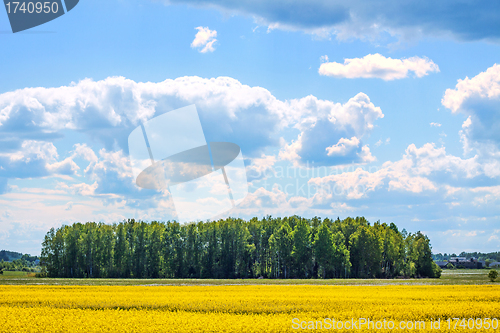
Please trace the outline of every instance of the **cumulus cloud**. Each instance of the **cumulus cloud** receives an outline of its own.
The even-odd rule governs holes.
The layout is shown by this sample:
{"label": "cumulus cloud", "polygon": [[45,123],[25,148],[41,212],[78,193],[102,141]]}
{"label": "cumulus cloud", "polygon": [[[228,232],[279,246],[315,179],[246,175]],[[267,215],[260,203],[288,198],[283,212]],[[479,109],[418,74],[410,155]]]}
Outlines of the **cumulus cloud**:
{"label": "cumulus cloud", "polygon": [[194,28],[198,30],[198,31],[191,45],[192,48],[197,48],[200,53],[214,52],[214,43],[218,40],[214,37],[217,37],[217,31],[211,30],[207,27],[201,27]]}
{"label": "cumulus cloud", "polygon": [[[53,143],[28,140],[22,143],[20,150],[12,153],[0,153],[0,195],[9,191],[7,183],[8,178],[34,178],[52,176],[72,176],[63,178],[71,182],[59,182],[59,192],[68,193],[79,196],[90,197],[101,197],[105,202],[122,201],[128,205],[146,207],[156,206],[158,200],[144,200],[156,197],[156,199],[165,194],[149,190],[142,190],[136,186],[128,158],[121,150],[110,152],[103,148],[99,152],[99,156],[95,154],[93,150],[85,144],[76,144],[68,157],[61,159]],[[78,159],[88,162],[87,166],[81,174],[80,168],[74,160]],[[85,176],[90,183],[75,183],[78,176]],[[37,193],[36,191],[29,189],[24,190],[31,193]],[[48,195],[51,190],[43,190],[44,194]],[[65,207],[71,209],[73,205]]]}
{"label": "cumulus cloud", "polygon": [[428,143],[419,148],[412,144],[408,146],[402,159],[394,162],[389,161],[384,163],[381,168],[373,172],[358,168],[352,171],[312,178],[308,181],[319,189],[323,189],[318,196],[334,193],[342,194],[346,199],[359,199],[368,197],[370,193],[376,190],[389,191],[399,191],[412,193],[435,192],[441,187],[445,188],[448,193],[450,188],[446,181],[470,179],[484,175],[488,171],[478,162],[477,157],[466,159],[447,154],[444,147],[436,148],[434,144]]}
{"label": "cumulus cloud", "polygon": [[89,147],[84,144],[77,144],[70,159],[81,158],[89,162],[83,173],[87,181],[83,183],[75,183],[69,184],[62,182],[59,183],[58,187],[74,195],[86,197],[99,198],[108,204],[113,203],[120,202],[129,206],[144,209],[157,207],[161,200],[168,202],[172,205],[169,194],[167,190],[161,191],[142,189],[135,185],[135,179],[129,159],[122,150],[108,151],[104,148],[100,149],[97,154]]}
{"label": "cumulus cloud", "polygon": [[408,77],[409,72],[413,72],[415,76],[420,78],[432,72],[439,72],[439,67],[433,61],[426,58],[414,57],[406,59],[397,59],[387,58],[379,54],[369,54],[362,58],[345,59],[343,64],[335,62],[326,62],[322,63],[319,69],[319,74],[339,78],[379,78],[387,81],[406,78]]}
{"label": "cumulus cloud", "polygon": [[285,142],[291,154],[296,153],[299,159],[327,163],[326,159],[333,163],[360,161],[367,150],[361,143],[343,156],[342,161],[335,161],[336,156],[327,156],[326,148],[338,143],[341,138],[350,139],[354,136],[361,141],[373,129],[375,120],[383,117],[382,111],[371,103],[367,95],[360,93],[343,105],[311,96],[281,101],[264,88],[247,86],[234,79],[226,77],[207,79],[196,77],[186,77],[155,83],[139,83],[120,77],[113,77],[100,81],[84,80],[71,85],[57,88],[28,88],[0,94],[0,141],[5,143],[2,149],[14,154],[21,150],[21,145],[27,140],[42,142],[61,136],[63,130],[70,129],[84,133],[102,143],[107,151],[123,150],[126,156],[128,152],[127,138],[131,131],[141,123],[171,110],[191,104],[196,104],[207,141],[229,141],[238,144],[246,157],[260,157],[266,148],[282,146],[279,133],[286,128],[296,128],[301,133],[295,143]]}
{"label": "cumulus cloud", "polygon": [[202,2],[195,0],[164,0],[168,4],[188,4],[211,8],[215,7],[224,12],[239,13],[254,17],[259,25],[266,25],[272,29],[300,30],[324,36],[334,34],[340,39],[354,38],[371,39],[383,33],[399,36],[406,39],[422,36],[450,35],[463,40],[473,40],[488,39],[497,40],[500,35],[497,18],[500,11],[500,5],[494,1],[481,3],[480,7],[475,2],[446,0],[437,2],[428,0],[394,1],[384,0],[380,1],[360,0],[353,0],[348,2],[337,0],[309,0],[285,1],[243,0],[211,0]]}
{"label": "cumulus cloud", "polygon": [[494,64],[494,65],[471,79],[467,77],[464,79],[459,79],[455,89],[447,89],[441,103],[454,113],[458,112],[462,112],[466,113],[472,111],[471,109],[474,105],[468,104],[477,100],[490,100],[497,101],[500,96],[500,65]]}
{"label": "cumulus cloud", "polygon": [[[316,165],[336,165],[340,164],[370,162],[374,160],[367,146],[362,144],[362,139],[367,137],[374,127],[374,122],[384,116],[380,108],[374,105],[366,94],[360,93],[344,104],[325,101],[318,101],[315,97],[310,96],[294,103],[294,108],[308,111],[301,112],[302,118],[294,125],[300,132],[296,139],[289,143],[282,142],[282,148],[279,155],[281,160],[288,160],[296,164],[318,163]],[[314,105],[314,108],[308,107]]]}
{"label": "cumulus cloud", "polygon": [[[128,159],[128,134],[141,123],[171,110],[192,104],[196,104],[208,142],[228,141],[240,145],[249,165],[249,181],[258,180],[272,175],[273,165],[280,159],[298,162],[309,161],[321,164],[362,163],[376,160],[362,140],[373,130],[375,120],[383,117],[382,111],[372,103],[367,95],[360,93],[343,105],[311,96],[298,99],[279,100],[264,88],[247,86],[232,78],[224,77],[209,79],[186,77],[155,83],[138,83],[119,76],[99,81],[88,79],[59,88],[28,88],[0,94],[0,139],[4,144],[0,146],[0,177],[7,178],[28,178],[64,175],[75,178],[85,175],[87,182],[60,183],[60,188],[74,195],[100,198],[111,204],[122,202],[131,207],[143,205],[140,200],[151,202],[151,207],[160,204],[169,205],[168,193],[154,193],[139,189],[135,186]],[[77,144],[66,156],[60,157],[52,141],[69,129],[83,133],[103,144],[103,148],[97,151],[84,144]],[[287,141],[281,138],[283,131],[299,131],[296,141]],[[282,149],[279,157],[263,153],[269,149]],[[287,148],[291,156],[284,156]],[[87,163],[81,170],[82,162]]]}
{"label": "cumulus cloud", "polygon": [[282,216],[285,210],[287,215],[313,216],[325,214],[325,210],[336,214],[349,213],[353,211],[353,207],[348,206],[345,202],[339,202],[334,200],[330,197],[322,201],[316,196],[309,196],[305,197],[291,193],[276,183],[271,189],[260,187],[252,193],[249,193],[245,200],[237,207],[231,211],[231,216],[238,216],[246,218],[251,218],[255,216],[266,216],[271,215]]}
{"label": "cumulus cloud", "polygon": [[[258,87],[250,87],[230,78],[203,79],[198,77],[186,77],[155,83],[139,83],[120,77],[111,77],[101,81],[84,80],[70,85],[56,88],[28,88],[0,94],[0,132],[1,152],[18,152],[25,141],[49,141],[62,136],[62,131],[68,129],[82,132],[99,141],[109,152],[118,148],[128,152],[127,138],[131,131],[141,123],[171,110],[195,103],[205,125],[207,140],[216,141],[227,141],[228,135],[245,150],[247,156],[254,151],[273,143],[278,144],[278,138],[273,139],[272,135],[281,124],[288,126],[285,118],[288,111],[300,118],[296,111],[291,110],[287,103],[276,99],[268,90]],[[210,131],[213,126],[218,130]],[[251,122],[255,127],[248,126]]]}
{"label": "cumulus cloud", "polygon": [[431,122],[430,125],[432,127],[441,127],[442,125],[442,124],[434,122]]}
{"label": "cumulus cloud", "polygon": [[47,142],[31,140],[26,140],[22,142],[19,150],[12,152],[0,152],[0,177],[17,178],[23,178],[40,177],[57,174],[66,175],[73,175],[80,169],[70,156],[62,161],[58,160],[58,155],[56,147],[51,142]]}
{"label": "cumulus cloud", "polygon": [[263,156],[251,159],[251,164],[246,167],[247,177],[249,181],[259,180],[274,175],[274,166],[277,160],[276,156],[272,155],[268,155],[262,154]]}
{"label": "cumulus cloud", "polygon": [[454,113],[460,113],[468,117],[464,122],[460,134],[462,142],[464,146],[464,152],[468,153],[474,150],[491,165],[499,166],[497,161],[500,156],[500,65],[495,64],[484,72],[480,73],[471,79],[467,78],[459,80],[454,89],[447,89],[442,100],[442,104]]}
{"label": "cumulus cloud", "polygon": [[339,155],[344,156],[350,151],[354,148],[358,148],[360,143],[359,139],[355,137],[350,138],[352,139],[342,138],[334,145],[326,148],[327,154],[329,156]]}

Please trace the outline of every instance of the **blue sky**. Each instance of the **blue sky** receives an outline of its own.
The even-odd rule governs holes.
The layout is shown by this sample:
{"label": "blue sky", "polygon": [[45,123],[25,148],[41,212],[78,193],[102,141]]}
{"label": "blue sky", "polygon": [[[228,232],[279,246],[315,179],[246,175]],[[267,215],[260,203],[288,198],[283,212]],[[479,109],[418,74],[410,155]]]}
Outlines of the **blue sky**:
{"label": "blue sky", "polygon": [[0,248],[38,254],[42,238],[49,228],[80,221],[116,222],[132,217],[147,220],[176,219],[170,194],[139,189],[134,183],[128,159],[127,136],[141,122],[180,107],[196,104],[207,141],[227,141],[239,144],[246,162],[250,193],[230,214],[241,217],[298,215],[330,217],[365,216],[371,221],[393,222],[409,231],[423,231],[430,237],[434,252],[500,251],[500,66],[496,66],[500,55],[500,5],[450,1],[351,1],[348,5],[339,1],[218,1],[82,0],[72,11],[55,20],[27,31],[12,35],[5,10],[0,12]]}

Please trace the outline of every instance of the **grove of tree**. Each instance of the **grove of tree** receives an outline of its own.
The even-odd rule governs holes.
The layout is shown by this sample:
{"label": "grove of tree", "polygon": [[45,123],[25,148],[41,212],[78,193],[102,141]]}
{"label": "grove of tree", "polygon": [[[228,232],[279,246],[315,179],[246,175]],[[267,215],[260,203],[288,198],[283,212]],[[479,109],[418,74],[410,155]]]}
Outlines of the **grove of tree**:
{"label": "grove of tree", "polygon": [[432,260],[430,240],[424,234],[399,231],[396,225],[377,222],[372,225],[363,217],[332,220],[317,218],[307,219],[296,216],[281,218],[266,217],[262,219],[254,218],[248,221],[232,218],[217,221],[182,224],[175,222],[148,222],[130,220],[112,225],[92,222],[75,224],[49,230],[42,244],[41,264],[44,274],[49,277],[69,277],[164,278],[357,278],[440,277],[441,271]]}

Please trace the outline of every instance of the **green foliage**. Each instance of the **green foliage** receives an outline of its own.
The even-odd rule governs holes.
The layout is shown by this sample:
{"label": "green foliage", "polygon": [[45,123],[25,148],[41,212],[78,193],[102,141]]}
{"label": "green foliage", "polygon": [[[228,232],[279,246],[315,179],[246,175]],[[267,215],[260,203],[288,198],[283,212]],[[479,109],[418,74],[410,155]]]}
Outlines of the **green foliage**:
{"label": "green foliage", "polygon": [[498,276],[498,272],[495,270],[490,270],[490,272],[488,273],[488,277],[492,283],[493,282],[494,282]]}
{"label": "green foliage", "polygon": [[[38,257],[34,256],[33,257],[27,254],[23,255],[19,253],[19,256],[15,256],[19,259],[8,261],[0,260],[0,272],[7,271],[15,271],[34,272],[39,271],[40,267],[37,263]],[[3,251],[9,253],[16,253],[14,252]]]}
{"label": "green foliage", "polygon": [[231,218],[217,221],[182,224],[175,222],[147,222],[131,220],[112,225],[90,222],[84,224],[78,223],[56,229],[50,229],[43,240],[41,262],[43,269],[39,276],[57,277],[128,278],[203,278],[207,279],[250,278],[392,278],[399,276],[414,277],[439,277],[442,271],[432,262],[430,240],[422,233],[409,234],[404,230],[400,232],[396,225],[377,222],[372,226],[362,217],[332,220],[319,218],[305,219],[297,216],[278,218],[268,216],[262,219],[253,218],[249,221]]}
{"label": "green foliage", "polygon": [[299,278],[306,278],[312,275],[310,268],[311,268],[311,242],[310,227],[305,220],[301,219],[295,226],[291,236],[292,238],[292,253],[291,253],[294,271],[294,275]]}
{"label": "green foliage", "polygon": [[333,265],[336,248],[333,242],[332,232],[331,231],[327,224],[323,223],[316,234],[313,244],[315,258],[318,264],[319,268],[319,275],[324,278],[327,277],[331,277],[332,272],[334,269]]}

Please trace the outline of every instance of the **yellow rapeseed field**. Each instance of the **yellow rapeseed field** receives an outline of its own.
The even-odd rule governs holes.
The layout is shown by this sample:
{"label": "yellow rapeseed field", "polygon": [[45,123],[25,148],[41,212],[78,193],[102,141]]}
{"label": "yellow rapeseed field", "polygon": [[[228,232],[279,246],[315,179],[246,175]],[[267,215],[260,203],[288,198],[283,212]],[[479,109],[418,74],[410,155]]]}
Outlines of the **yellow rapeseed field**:
{"label": "yellow rapeseed field", "polygon": [[[397,326],[393,329],[401,332],[439,331],[430,327],[432,321],[440,320],[440,332],[478,331],[491,332],[500,332],[500,326],[494,329],[495,320],[484,318],[500,318],[500,286],[485,285],[417,286],[318,286],[296,285],[285,286],[269,285],[250,286],[246,285],[222,286],[0,286],[0,332],[208,332],[285,332],[308,331],[312,328],[336,328],[340,321],[345,325],[359,327],[359,318],[368,318],[373,322],[369,328],[372,332],[376,321],[388,325],[391,320]],[[417,327],[413,322],[426,321],[426,329],[398,329],[401,322]],[[449,331],[447,318],[466,318],[455,326],[453,320]],[[366,325],[357,330],[361,332],[368,330]],[[480,323],[486,325],[481,329],[477,329]],[[384,331],[392,331],[387,325]]]}

